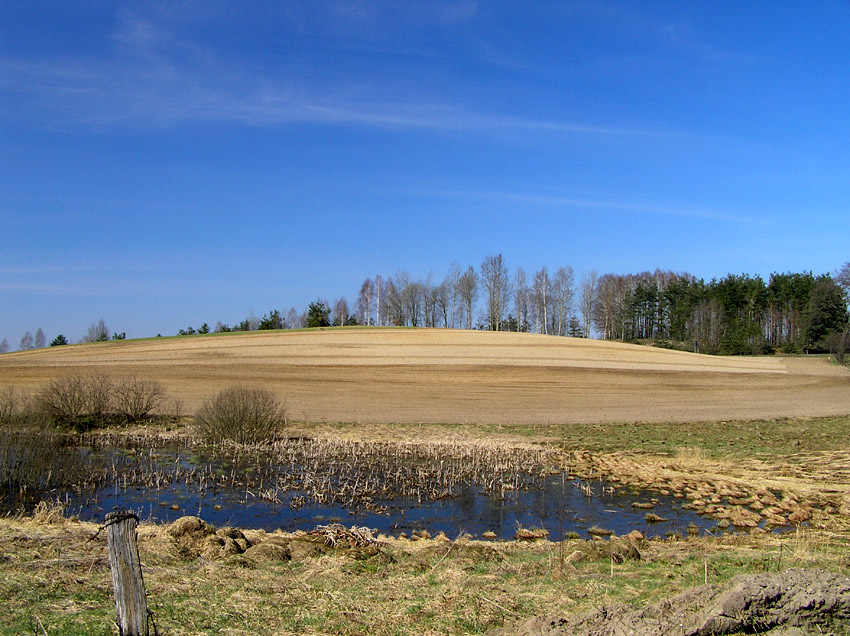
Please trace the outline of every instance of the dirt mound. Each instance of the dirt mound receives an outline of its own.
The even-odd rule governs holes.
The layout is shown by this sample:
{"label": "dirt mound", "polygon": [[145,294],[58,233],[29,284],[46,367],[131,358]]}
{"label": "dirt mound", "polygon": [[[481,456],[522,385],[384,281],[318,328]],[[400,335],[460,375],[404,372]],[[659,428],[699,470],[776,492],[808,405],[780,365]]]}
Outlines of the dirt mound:
{"label": "dirt mound", "polygon": [[638,547],[643,543],[644,539],[640,532],[634,531],[623,538],[613,538],[607,541],[600,540],[582,541],[576,544],[568,541],[561,546],[567,548],[574,548],[566,558],[567,563],[575,563],[586,561],[610,560],[616,563],[622,563],[627,560],[641,560],[641,555]]}
{"label": "dirt mound", "polygon": [[850,635],[850,577],[827,572],[795,569],[782,573],[739,575],[724,586],[701,586],[640,610],[621,606],[605,607],[571,618],[533,618],[516,627],[491,632],[491,636],[711,636],[744,632],[778,636]]}
{"label": "dirt mound", "polygon": [[252,546],[240,530],[227,527],[217,530],[211,525],[196,517],[190,516],[184,516],[173,522],[166,531],[178,553],[184,558],[191,559],[201,556],[210,560],[214,560],[242,553]]}

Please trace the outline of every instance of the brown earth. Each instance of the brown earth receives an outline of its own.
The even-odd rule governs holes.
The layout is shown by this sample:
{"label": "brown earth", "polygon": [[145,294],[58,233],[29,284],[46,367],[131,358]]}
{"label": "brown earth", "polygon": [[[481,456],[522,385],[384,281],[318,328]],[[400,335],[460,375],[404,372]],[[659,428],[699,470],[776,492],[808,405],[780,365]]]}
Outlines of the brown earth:
{"label": "brown earth", "polygon": [[727,634],[751,633],[781,636],[799,636],[829,634],[850,634],[850,578],[829,572],[793,569],[782,573],[747,574],[738,576],[725,586],[702,586],[642,609],[623,607],[603,607],[571,618],[543,617],[532,618],[516,627],[493,631],[490,636],[716,636]]}
{"label": "brown earth", "polygon": [[0,356],[0,384],[29,392],[55,376],[100,371],[115,377],[127,375],[160,380],[188,414],[224,386],[240,382],[269,388],[286,400],[291,418],[304,421],[494,423],[533,424],[620,421],[700,421],[850,414],[850,372],[817,357],[716,357],[621,343],[525,334],[423,329],[331,329],[314,331],[275,331],[99,343],[11,353]]}

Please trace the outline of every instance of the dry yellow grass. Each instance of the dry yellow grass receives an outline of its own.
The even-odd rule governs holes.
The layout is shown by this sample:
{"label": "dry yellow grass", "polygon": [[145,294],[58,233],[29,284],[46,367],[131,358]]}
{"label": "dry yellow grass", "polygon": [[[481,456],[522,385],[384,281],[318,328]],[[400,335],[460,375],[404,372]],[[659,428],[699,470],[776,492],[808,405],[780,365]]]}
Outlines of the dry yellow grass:
{"label": "dry yellow grass", "polygon": [[291,418],[305,421],[495,423],[533,424],[618,421],[695,421],[850,414],[850,373],[820,358],[746,357],[717,357],[618,343],[527,334],[478,332],[431,329],[330,329],[315,331],[276,331],[100,343],[0,355],[0,385],[30,392],[49,379],[66,374],[96,371],[159,380],[188,413],[227,384],[244,383],[268,388],[286,400]]}

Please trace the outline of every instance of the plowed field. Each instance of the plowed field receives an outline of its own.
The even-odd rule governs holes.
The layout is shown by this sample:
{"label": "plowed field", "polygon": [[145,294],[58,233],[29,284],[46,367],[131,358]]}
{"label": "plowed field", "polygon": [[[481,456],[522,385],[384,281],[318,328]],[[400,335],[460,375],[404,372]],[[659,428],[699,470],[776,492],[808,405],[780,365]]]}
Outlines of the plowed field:
{"label": "plowed field", "polygon": [[237,382],[269,388],[286,400],[291,418],[304,421],[490,423],[532,424],[619,421],[696,421],[850,414],[850,372],[817,357],[717,357],[618,343],[527,334],[418,329],[365,329],[361,328],[224,334],[68,346],[0,355],[0,384],[29,392],[55,376],[100,371],[115,377],[128,375],[159,380],[188,413],[224,386]]}

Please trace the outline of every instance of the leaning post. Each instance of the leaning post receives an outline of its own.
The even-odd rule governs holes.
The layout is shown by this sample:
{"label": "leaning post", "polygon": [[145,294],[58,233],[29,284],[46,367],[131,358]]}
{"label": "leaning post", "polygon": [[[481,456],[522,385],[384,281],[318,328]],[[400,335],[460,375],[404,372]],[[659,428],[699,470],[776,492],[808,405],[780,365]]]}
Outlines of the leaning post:
{"label": "leaning post", "polygon": [[121,636],[148,636],[148,614],[140,561],[138,552],[136,527],[139,518],[132,512],[109,512],[105,518],[110,567],[112,574],[115,600],[118,617],[118,625]]}

